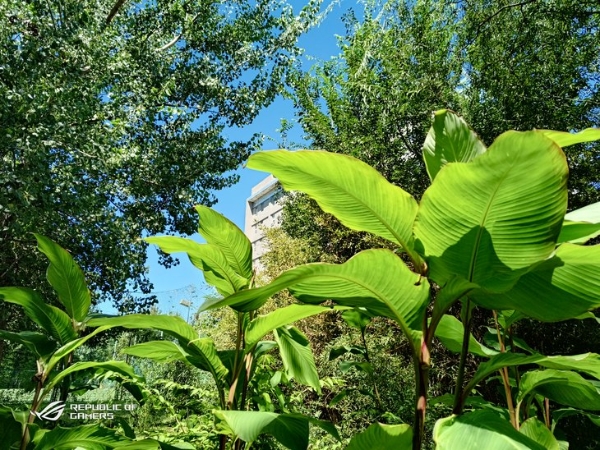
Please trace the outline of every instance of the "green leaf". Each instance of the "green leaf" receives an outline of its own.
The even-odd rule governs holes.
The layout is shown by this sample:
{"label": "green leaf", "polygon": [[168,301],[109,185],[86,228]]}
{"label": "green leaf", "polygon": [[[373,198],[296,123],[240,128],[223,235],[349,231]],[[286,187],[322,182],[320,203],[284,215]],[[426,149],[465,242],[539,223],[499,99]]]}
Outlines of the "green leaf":
{"label": "green leaf", "polygon": [[507,291],[531,265],[549,257],[553,251],[567,207],[567,194],[566,183],[568,171],[565,157],[560,148],[540,133],[532,132],[507,132],[500,136],[486,152],[468,163],[449,163],[423,195],[414,230],[417,239],[416,248],[424,255],[429,267],[429,276],[442,286],[456,275],[491,291]]}
{"label": "green leaf", "polygon": [[[33,450],[72,450],[76,448],[83,448],[87,450],[102,450],[118,448],[125,448],[141,450],[155,450],[159,448],[157,441],[148,440],[133,442],[127,438],[119,435],[114,431],[100,426],[96,424],[84,425],[72,428],[65,428],[58,426],[52,430],[45,433],[38,439],[34,439],[34,445]],[[128,444],[136,444],[131,446]]]}
{"label": "green leaf", "polygon": [[248,351],[262,338],[273,330],[290,324],[299,320],[325,312],[344,310],[351,309],[347,307],[328,307],[312,305],[302,305],[294,304],[281,308],[279,308],[265,315],[257,317],[249,323],[245,333],[246,351]]}
{"label": "green leaf", "polygon": [[49,334],[61,343],[66,343],[78,337],[73,327],[72,322],[68,315],[63,311],[55,307],[45,303],[37,292],[27,288],[6,287],[0,289],[0,298],[4,301],[22,306],[26,315]]}
{"label": "green leaf", "polygon": [[465,389],[465,392],[469,392],[480,382],[491,374],[504,367],[511,367],[525,365],[536,364],[540,366],[553,369],[572,370],[590,375],[600,380],[600,355],[592,353],[564,356],[559,355],[555,356],[546,356],[539,354],[527,355],[519,353],[502,353],[493,356],[487,361],[480,364],[474,376]]}
{"label": "green leaf", "polygon": [[345,354],[350,353],[356,355],[365,355],[365,351],[364,347],[353,346],[347,345],[343,345],[341,346],[332,348],[330,351],[328,360],[331,361]]}
{"label": "green leaf", "polygon": [[25,331],[17,333],[1,330],[0,331],[0,339],[3,339],[23,345],[29,350],[36,355],[36,359],[40,360],[45,360],[52,354],[56,347],[56,343],[48,338],[46,335],[36,332]]}
{"label": "green leaf", "polygon": [[561,232],[558,239],[558,243],[568,242],[582,244],[599,235],[600,235],[600,202],[598,202],[576,210],[572,211],[566,215],[562,227]]}
{"label": "green leaf", "polygon": [[600,416],[583,411],[579,409],[571,408],[563,408],[552,411],[552,421],[553,419],[552,429],[554,430],[560,420],[563,418],[575,415],[582,415],[586,417],[596,426],[600,427]]}
{"label": "green leaf", "polygon": [[390,425],[375,423],[368,427],[365,431],[359,433],[353,436],[346,450],[390,450],[388,449],[408,450],[412,449],[412,441],[413,435],[412,428],[408,425],[404,424],[396,425]]}
{"label": "green leaf", "polygon": [[46,395],[66,377],[73,373],[84,371],[91,369],[95,371],[98,374],[108,372],[113,372],[136,382],[140,382],[144,379],[136,374],[131,366],[123,361],[116,361],[96,362],[92,361],[90,362],[79,362],[75,363],[58,373],[45,385],[42,397]]}
{"label": "green leaf", "polygon": [[574,222],[565,220],[563,223],[560,234],[557,240],[557,245],[566,242],[576,244],[583,244],[600,235],[600,223]]}
{"label": "green leaf", "polygon": [[45,370],[46,374],[50,372],[60,360],[74,351],[86,342],[98,334],[110,328],[109,326],[106,326],[98,328],[92,332],[85,336],[71,341],[67,343],[57,350],[56,351],[49,360],[47,366]]}
{"label": "green leaf", "polygon": [[164,315],[129,314],[124,316],[95,318],[88,322],[88,326],[101,326],[108,325],[112,327],[123,327],[129,329],[153,329],[162,331],[178,340],[181,347],[188,353],[200,361],[204,362],[205,366],[204,370],[210,371],[218,384],[227,375],[228,371],[218,356],[214,343],[210,338],[199,338],[197,331],[180,317]]}
{"label": "green leaf", "polygon": [[440,169],[448,163],[453,162],[468,162],[486,151],[486,147],[481,141],[476,134],[459,115],[447,110],[439,110],[434,113],[434,121],[425,140],[423,151],[423,157],[430,180],[434,180]]}
{"label": "green leaf", "polygon": [[296,328],[291,327],[279,328],[273,331],[274,336],[276,341],[279,346],[281,356],[288,378],[295,378],[296,382],[312,387],[319,395],[321,392],[319,378],[310,343],[304,334]]}
{"label": "green leaf", "polygon": [[64,306],[69,316],[78,322],[83,322],[87,315],[91,304],[91,295],[89,290],[83,273],[70,254],[64,249],[46,237],[39,234],[34,233],[38,243],[38,249],[46,255],[50,262],[47,272],[47,279],[57,293],[60,301]]}
{"label": "green leaf", "polygon": [[137,357],[146,358],[162,363],[166,363],[178,360],[185,360],[191,356],[180,347],[180,346],[173,342],[160,340],[162,341],[155,340],[127,347],[121,351],[122,353]]}
{"label": "green leaf", "polygon": [[364,331],[369,323],[370,323],[373,317],[366,309],[362,308],[353,308],[342,313],[342,319],[351,327]]}
{"label": "green leaf", "polygon": [[248,280],[252,277],[252,248],[249,240],[242,231],[232,222],[221,214],[206,206],[198,205],[195,207],[200,217],[198,233],[205,239],[208,244],[214,245],[220,249],[226,257],[230,267],[239,275]]}
{"label": "green leaf", "polygon": [[563,148],[569,146],[581,143],[590,142],[600,140],[600,128],[588,128],[577,133],[572,133],[549,130],[537,130],[552,140],[558,145]]}
{"label": "green leaf", "polygon": [[0,405],[0,449],[5,450],[9,450],[13,444],[21,440],[22,432],[22,424],[15,420],[12,409],[11,408]]}
{"label": "green leaf", "polygon": [[600,290],[600,246],[581,246],[566,243],[560,246],[553,257],[535,266],[519,280],[511,290],[502,294],[472,294],[471,297],[480,305],[488,308],[502,310],[516,310],[538,320],[549,322],[560,321],[574,318],[590,310],[600,307],[600,298],[598,294]]}
{"label": "green leaf", "polygon": [[248,443],[254,442],[260,434],[270,434],[283,445],[292,450],[306,450],[308,446],[309,432],[309,423],[319,427],[339,440],[340,438],[335,426],[329,422],[319,420],[298,414],[278,414],[269,412],[249,411],[228,411],[218,410],[213,411],[216,417],[225,422],[235,436]]}
{"label": "green leaf", "polygon": [[169,254],[183,252],[187,254],[190,261],[193,265],[203,271],[204,276],[207,283],[212,285],[224,296],[230,295],[242,289],[247,286],[248,280],[237,274],[229,264],[225,255],[216,245],[208,244],[200,244],[189,239],[171,236],[162,236],[158,237],[151,237],[143,239],[148,243],[157,245],[164,252]]}
{"label": "green leaf", "polygon": [[364,362],[354,361],[342,361],[339,365],[340,371],[345,374],[353,368],[354,368],[359,372],[363,372],[367,373],[371,375],[373,374],[373,369],[372,365],[368,362],[362,361]]}
{"label": "green leaf", "polygon": [[536,418],[532,417],[523,422],[520,426],[519,431],[523,434],[541,445],[548,450],[560,450],[559,443],[550,430],[540,421]]}
{"label": "green leaf", "polygon": [[390,317],[398,322],[407,336],[412,337],[411,330],[421,330],[425,310],[429,296],[429,284],[427,280],[410,271],[397,255],[388,250],[380,249],[362,251],[342,265],[318,263],[296,267],[283,273],[269,284],[260,288],[245,290],[204,308],[214,308],[228,305],[240,311],[248,311],[255,310],[262,306],[270,296],[286,288],[301,301],[307,303],[320,303],[326,300],[332,300],[339,304],[346,306],[364,307],[374,314]]}
{"label": "green leaf", "polygon": [[316,201],[323,210],[336,216],[340,222],[351,229],[373,233],[399,245],[408,253],[413,261],[420,265],[421,259],[414,249],[412,227],[418,206],[416,200],[402,189],[390,183],[374,169],[365,163],[349,156],[321,151],[302,151],[292,152],[279,150],[256,153],[250,157],[247,164],[249,168],[273,173],[278,179],[286,190],[304,192]]}
{"label": "green leaf", "polygon": [[[435,335],[449,351],[460,354],[462,351],[462,346],[464,331],[464,326],[456,317],[449,315],[444,315],[440,321],[435,331]],[[469,352],[478,356],[484,357],[488,357],[499,353],[481,344],[469,332]]]}
{"label": "green leaf", "polygon": [[431,322],[432,326],[437,327],[437,325],[451,306],[456,302],[467,295],[473,290],[479,287],[474,283],[469,282],[463,278],[458,276],[453,276],[440,290],[435,299]]}
{"label": "green leaf", "polygon": [[510,423],[493,412],[484,410],[480,410],[459,416],[451,416],[437,421],[434,428],[433,437],[436,444],[436,450],[483,450],[544,450],[544,447],[528,437],[518,432]]}
{"label": "green leaf", "polygon": [[520,389],[517,398],[519,405],[529,395],[535,393],[544,396],[557,403],[564,405],[591,411],[600,411],[600,393],[597,387],[591,382],[585,379],[579,374],[569,371],[564,371],[548,369],[540,371],[529,371],[524,374],[521,379]]}

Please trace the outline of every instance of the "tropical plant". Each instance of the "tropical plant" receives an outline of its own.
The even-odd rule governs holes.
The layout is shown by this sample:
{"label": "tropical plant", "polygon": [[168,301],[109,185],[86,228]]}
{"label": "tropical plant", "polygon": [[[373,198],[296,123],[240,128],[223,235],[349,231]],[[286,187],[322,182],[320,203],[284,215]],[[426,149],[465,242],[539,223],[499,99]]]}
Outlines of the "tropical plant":
{"label": "tropical plant", "polygon": [[[453,416],[437,421],[433,435],[438,448],[553,448],[558,446],[548,415],[549,408],[534,410],[537,396],[547,397],[551,402],[586,411],[598,410],[596,383],[579,374],[600,380],[600,356],[596,354],[547,357],[539,354],[523,355],[505,343],[512,323],[525,316],[548,322],[577,318],[600,306],[599,247],[579,245],[600,231],[596,215],[600,204],[595,204],[566,216],[568,167],[561,147],[600,139],[600,130],[590,128],[577,134],[540,130],[525,132],[510,131],[500,135],[488,149],[461,118],[449,111],[438,111],[424,145],[423,158],[431,183],[419,205],[413,197],[388,181],[370,166],[349,156],[317,151],[277,151],[257,153],[249,159],[248,167],[273,173],[286,189],[304,192],[347,227],[375,234],[395,244],[397,252],[377,248],[361,252],[343,264],[312,263],[288,270],[265,286],[241,290],[205,308],[230,306],[243,314],[258,309],[273,294],[287,288],[300,302],[292,306],[299,316],[326,301],[393,319],[410,342],[415,378],[414,424],[386,427],[375,424],[349,444],[362,449],[365,444],[420,449],[423,445],[432,343],[435,334],[452,336],[444,341],[458,343],[460,362],[453,397]],[[471,335],[472,314],[477,307],[497,311],[500,352],[486,351]],[[501,370],[507,398],[507,408],[480,409],[467,402],[481,381]],[[543,367],[517,378],[513,389],[506,368],[531,364]],[[469,351],[484,358],[472,379],[465,379],[465,364]],[[460,321],[446,313],[453,305],[460,304]],[[440,288],[434,300],[430,298],[431,286]],[[475,411],[464,412],[467,405]]]}
{"label": "tropical plant", "polygon": [[[289,411],[287,402],[282,396],[277,409],[282,413],[274,413],[274,403],[266,400],[267,392],[254,392],[250,389],[261,384],[253,382],[258,362],[274,348],[278,347],[285,370],[285,379],[292,379],[321,393],[319,379],[309,342],[301,331],[290,325],[295,321],[321,313],[347,308],[316,306],[309,308],[291,305],[261,316],[256,312],[261,305],[248,304],[243,308],[234,308],[237,316],[237,330],[234,349],[218,350],[211,338],[199,336],[197,331],[179,317],[158,315],[154,316],[135,314],[116,317],[93,318],[87,324],[91,326],[108,327],[118,326],[132,329],[151,328],[162,331],[176,340],[157,340],[135,345],[123,350],[130,355],[151,359],[158,362],[183,361],[212,375],[218,394],[218,408],[214,412],[221,436],[219,447],[224,450],[229,442],[231,448],[241,449],[255,441],[261,433],[269,434],[290,449],[304,449],[308,446],[309,424],[315,425],[337,437],[337,430],[330,423]],[[148,243],[155,244],[165,253],[186,253],[193,265],[202,270],[206,282],[214,286],[221,296],[229,296],[254,288],[255,276],[252,266],[252,250],[250,241],[238,227],[220,214],[200,204],[196,209],[199,215],[199,233],[207,243],[201,244],[190,239],[170,236],[144,238]],[[207,304],[215,306],[222,302],[220,297]],[[269,333],[273,333],[274,341],[262,340]],[[274,373],[279,379],[272,382],[277,387],[283,375]]]}
{"label": "tropical plant", "polygon": [[[99,425],[46,429],[40,426],[47,420],[58,420],[64,409],[70,390],[86,388],[86,383],[74,384],[76,376],[85,376],[89,379],[98,376],[119,381],[139,402],[144,400],[146,392],[139,386],[143,379],[135,373],[132,367],[122,361],[88,362],[75,362],[74,352],[91,339],[109,327],[100,327],[90,333],[85,333],[85,322],[89,317],[91,297],[82,271],[68,252],[46,237],[35,233],[39,249],[50,261],[47,273],[48,281],[56,293],[64,311],[45,302],[37,291],[28,288],[10,287],[0,288],[0,300],[23,307],[24,314],[38,326],[40,331],[27,331],[13,332],[0,330],[0,339],[18,343],[35,355],[37,368],[33,378],[34,386],[33,400],[27,412],[0,406],[0,424],[4,434],[0,447],[9,449],[19,441],[21,450],[69,448],[74,443],[96,449],[100,442],[110,448],[131,444],[131,440]],[[42,404],[55,389],[58,393],[58,400],[41,409]],[[139,444],[140,448],[157,449],[159,444],[154,440]]]}

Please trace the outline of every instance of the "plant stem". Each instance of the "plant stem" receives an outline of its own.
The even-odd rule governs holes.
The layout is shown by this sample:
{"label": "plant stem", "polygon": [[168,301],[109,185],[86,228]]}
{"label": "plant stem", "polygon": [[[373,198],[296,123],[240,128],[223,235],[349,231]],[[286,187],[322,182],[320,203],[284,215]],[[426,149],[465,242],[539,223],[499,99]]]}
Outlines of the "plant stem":
{"label": "plant stem", "polygon": [[[509,376],[507,367],[503,367],[503,368],[499,370],[503,382],[509,413],[511,423],[516,430],[518,430],[519,426],[513,401],[512,396],[512,392],[510,384]],[[501,352],[504,353],[506,352],[505,344],[503,339],[498,320],[497,312],[493,310],[493,314],[498,340],[500,347]]]}
{"label": "plant stem", "polygon": [[35,417],[35,413],[38,409],[41,402],[40,394],[42,390],[44,381],[43,367],[38,360],[37,365],[38,370],[34,378],[36,384],[34,396],[29,416],[28,417],[27,424],[25,424],[24,430],[21,442],[20,450],[25,450],[30,440],[29,427],[28,425],[34,423]]}
{"label": "plant stem", "polygon": [[[374,373],[371,373],[371,379],[376,400],[378,409],[381,411],[383,410],[381,399],[379,394],[377,385]],[[365,350],[365,359],[367,363],[371,364],[371,368],[373,368],[369,355],[367,343],[365,337],[365,328],[361,326],[361,335],[363,346]]]}
{"label": "plant stem", "polygon": [[413,450],[420,450],[422,446],[423,442],[426,413],[427,399],[429,378],[430,354],[426,342],[422,340],[420,349],[418,354],[418,358],[413,358],[415,367],[416,397],[415,414],[413,428]]}
{"label": "plant stem", "polygon": [[464,404],[464,399],[462,393],[463,388],[466,359],[468,354],[470,333],[472,320],[470,299],[467,298],[465,302],[462,306],[461,314],[463,322],[464,332],[458,373],[456,381],[454,406],[453,410],[453,414],[461,414]]}

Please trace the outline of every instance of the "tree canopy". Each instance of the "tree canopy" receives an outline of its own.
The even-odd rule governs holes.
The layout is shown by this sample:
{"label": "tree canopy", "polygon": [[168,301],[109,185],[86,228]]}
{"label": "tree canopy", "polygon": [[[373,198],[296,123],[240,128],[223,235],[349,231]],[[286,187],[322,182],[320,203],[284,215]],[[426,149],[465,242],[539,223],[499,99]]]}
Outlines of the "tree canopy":
{"label": "tree canopy", "polygon": [[[299,121],[312,147],[352,155],[372,165],[389,180],[419,198],[428,184],[422,157],[422,145],[431,122],[431,112],[447,107],[462,114],[488,146],[502,131],[509,129],[526,130],[541,128],[571,131],[600,125],[600,57],[597,50],[600,46],[600,11],[592,2],[566,1],[528,1],[515,4],[501,0],[457,2],[391,0],[369,3],[362,20],[352,13],[346,15],[347,34],[341,39],[339,58],[318,65],[307,73],[296,72],[294,84]],[[298,197],[286,207],[283,226],[294,237],[309,237],[313,245],[344,260],[368,245],[364,236],[344,230],[334,219],[319,212],[308,200]],[[583,144],[566,149],[570,170],[570,210],[599,200],[600,164],[595,156],[599,144]]]}
{"label": "tree canopy", "polygon": [[67,0],[57,2],[8,0],[0,3],[0,155],[3,165],[0,181],[0,285],[24,285],[42,288],[43,261],[35,254],[32,232],[45,234],[73,252],[90,279],[93,291],[121,305],[127,287],[147,292],[151,285],[145,276],[146,244],[138,239],[145,234],[195,232],[196,222],[193,204],[212,205],[216,200],[213,192],[237,181],[231,173],[261,141],[257,135],[243,142],[227,139],[227,129],[247,125],[280,91],[286,73],[299,51],[295,43],[320,5],[312,1],[297,15],[285,4],[270,0],[227,2],[202,2],[185,0],[146,2]]}

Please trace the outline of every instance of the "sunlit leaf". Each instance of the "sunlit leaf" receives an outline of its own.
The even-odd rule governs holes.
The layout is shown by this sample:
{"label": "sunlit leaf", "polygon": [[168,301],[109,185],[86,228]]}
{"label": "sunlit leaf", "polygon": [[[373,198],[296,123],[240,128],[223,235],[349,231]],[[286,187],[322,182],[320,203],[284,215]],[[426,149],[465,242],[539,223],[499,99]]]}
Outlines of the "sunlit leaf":
{"label": "sunlit leaf", "polygon": [[423,148],[423,156],[429,177],[432,182],[442,167],[451,162],[468,162],[486,151],[486,147],[474,132],[460,116],[448,110],[440,110],[435,112],[433,125],[430,129],[425,141]]}
{"label": "sunlit leaf", "polygon": [[412,444],[413,432],[411,427],[405,424],[397,425],[390,425],[374,423],[364,431],[353,436],[346,450],[386,450],[391,449],[404,450],[408,450],[412,449]]}
{"label": "sunlit leaf", "polygon": [[249,168],[270,172],[276,176],[286,190],[304,192],[316,201],[323,210],[336,216],[341,223],[352,229],[373,233],[399,245],[408,252],[414,262],[420,263],[421,259],[414,249],[412,228],[417,209],[417,202],[412,196],[400,188],[390,183],[374,169],[365,163],[350,156],[319,151],[303,151],[291,152],[280,150],[256,153],[250,157],[247,164]]}
{"label": "sunlit leaf", "polygon": [[196,209],[199,215],[199,224],[198,233],[205,239],[208,244],[214,245],[220,249],[226,257],[230,267],[239,275],[246,279],[252,278],[252,249],[250,241],[243,232],[232,222],[221,214],[208,207],[201,205],[196,205]]}
{"label": "sunlit leaf", "polygon": [[566,183],[568,171],[565,157],[561,149],[539,132],[507,132],[500,136],[487,151],[468,163],[449,163],[438,175],[423,196],[415,224],[416,248],[424,255],[429,267],[429,276],[441,286],[456,276],[494,292],[509,289],[531,265],[549,257],[553,251],[567,207],[567,194]]}
{"label": "sunlit leaf", "polygon": [[70,317],[79,322],[84,321],[91,305],[91,295],[81,268],[76,263],[71,255],[64,249],[49,239],[39,234],[34,233],[38,243],[38,248],[47,256],[50,261],[50,265],[47,271],[47,279],[57,293],[60,301],[64,306]]}

